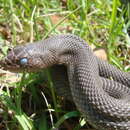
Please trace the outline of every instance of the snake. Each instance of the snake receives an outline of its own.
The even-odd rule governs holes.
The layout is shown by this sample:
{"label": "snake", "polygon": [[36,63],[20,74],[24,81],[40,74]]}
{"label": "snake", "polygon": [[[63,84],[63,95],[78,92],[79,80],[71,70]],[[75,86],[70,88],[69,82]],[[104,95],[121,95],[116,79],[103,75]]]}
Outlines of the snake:
{"label": "snake", "polygon": [[4,58],[0,60],[0,65],[3,69],[8,70],[12,72],[24,72],[22,71],[31,72],[35,72],[40,71],[48,67],[52,76],[52,80],[54,81],[54,86],[57,94],[66,98],[73,101],[76,106],[78,110],[83,116],[95,129],[102,130],[130,130],[130,73],[121,71],[121,70],[110,64],[106,61],[104,61],[95,56],[90,46],[83,39],[76,35],[72,34],[57,34],[46,39],[23,45],[19,45],[9,50],[7,54]]}

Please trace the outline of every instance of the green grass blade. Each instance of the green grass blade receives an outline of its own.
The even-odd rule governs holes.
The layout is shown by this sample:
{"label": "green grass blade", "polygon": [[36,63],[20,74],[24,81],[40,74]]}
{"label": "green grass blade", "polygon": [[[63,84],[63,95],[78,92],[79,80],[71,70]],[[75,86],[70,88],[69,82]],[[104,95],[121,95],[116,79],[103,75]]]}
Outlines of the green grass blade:
{"label": "green grass blade", "polygon": [[67,15],[63,18],[55,25],[53,27],[44,37],[43,39],[47,38],[59,25],[65,21],[65,19],[66,19],[71,15],[80,9],[82,6],[80,6],[74,10],[69,14]]}
{"label": "green grass blade", "polygon": [[[57,128],[66,120],[70,118],[80,116],[80,113],[77,111],[72,111],[74,112],[70,112],[61,117],[58,121],[54,126],[56,128]],[[55,128],[50,129],[53,130]]]}

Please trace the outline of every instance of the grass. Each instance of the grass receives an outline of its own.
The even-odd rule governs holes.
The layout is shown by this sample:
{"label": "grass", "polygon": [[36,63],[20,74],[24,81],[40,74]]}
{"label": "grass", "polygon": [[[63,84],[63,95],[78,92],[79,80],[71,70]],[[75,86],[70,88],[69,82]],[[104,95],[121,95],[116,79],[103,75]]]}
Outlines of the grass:
{"label": "grass", "polygon": [[[81,37],[86,40],[90,46],[94,45],[94,48],[104,48],[107,52],[108,60],[113,64],[119,68],[125,71],[129,71],[129,62],[130,64],[129,55],[130,39],[129,35],[130,33],[129,29],[130,23],[129,19],[130,15],[130,4],[127,2],[127,6],[118,0],[99,0],[95,1],[89,0],[44,0],[0,0],[0,44],[1,50],[5,55],[7,50],[8,46],[13,46],[26,43],[35,41],[46,38],[51,35],[63,33],[72,33],[77,35]],[[7,76],[2,74],[1,77],[0,100],[0,129],[15,130],[13,129],[24,130],[47,130],[57,128],[63,128],[68,129],[79,130],[83,127],[90,129],[91,127],[89,124],[85,125],[85,122],[82,116],[76,111],[74,105],[70,104],[65,100],[55,94],[54,87],[49,70],[46,70],[42,73],[20,74],[18,75],[13,75],[15,78],[20,79],[16,82],[12,82],[12,76],[7,79]],[[7,81],[11,79],[11,82]]]}

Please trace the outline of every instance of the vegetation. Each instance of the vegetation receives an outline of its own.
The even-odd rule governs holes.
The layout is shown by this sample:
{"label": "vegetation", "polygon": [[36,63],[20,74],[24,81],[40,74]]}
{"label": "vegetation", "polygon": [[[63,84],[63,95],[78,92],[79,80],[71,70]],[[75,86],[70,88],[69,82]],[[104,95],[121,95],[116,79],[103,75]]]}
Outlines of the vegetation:
{"label": "vegetation", "polygon": [[[94,48],[104,48],[107,52],[108,60],[119,68],[125,71],[129,71],[130,37],[129,38],[130,30],[130,5],[128,0],[121,1],[117,0],[85,0],[0,0],[0,50],[2,55],[2,53],[6,54],[8,47],[35,41],[46,38],[51,35],[63,33],[70,33],[75,34],[81,37],[87,41],[90,46],[94,46]],[[55,94],[53,84],[49,70],[45,70],[39,73],[14,74],[7,72],[1,70],[0,76],[1,74],[0,101],[0,129],[15,130],[13,129],[22,130],[51,130],[55,128],[64,128],[68,130],[79,130],[83,128],[83,127],[90,130],[91,127],[78,112],[73,104],[60,97]]]}

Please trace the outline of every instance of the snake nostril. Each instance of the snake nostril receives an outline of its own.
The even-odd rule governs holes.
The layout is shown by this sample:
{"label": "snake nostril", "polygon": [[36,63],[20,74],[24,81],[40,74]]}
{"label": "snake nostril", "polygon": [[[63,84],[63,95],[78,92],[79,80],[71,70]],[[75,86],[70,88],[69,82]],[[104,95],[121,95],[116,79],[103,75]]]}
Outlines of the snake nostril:
{"label": "snake nostril", "polygon": [[7,53],[11,52],[13,48],[8,48]]}

